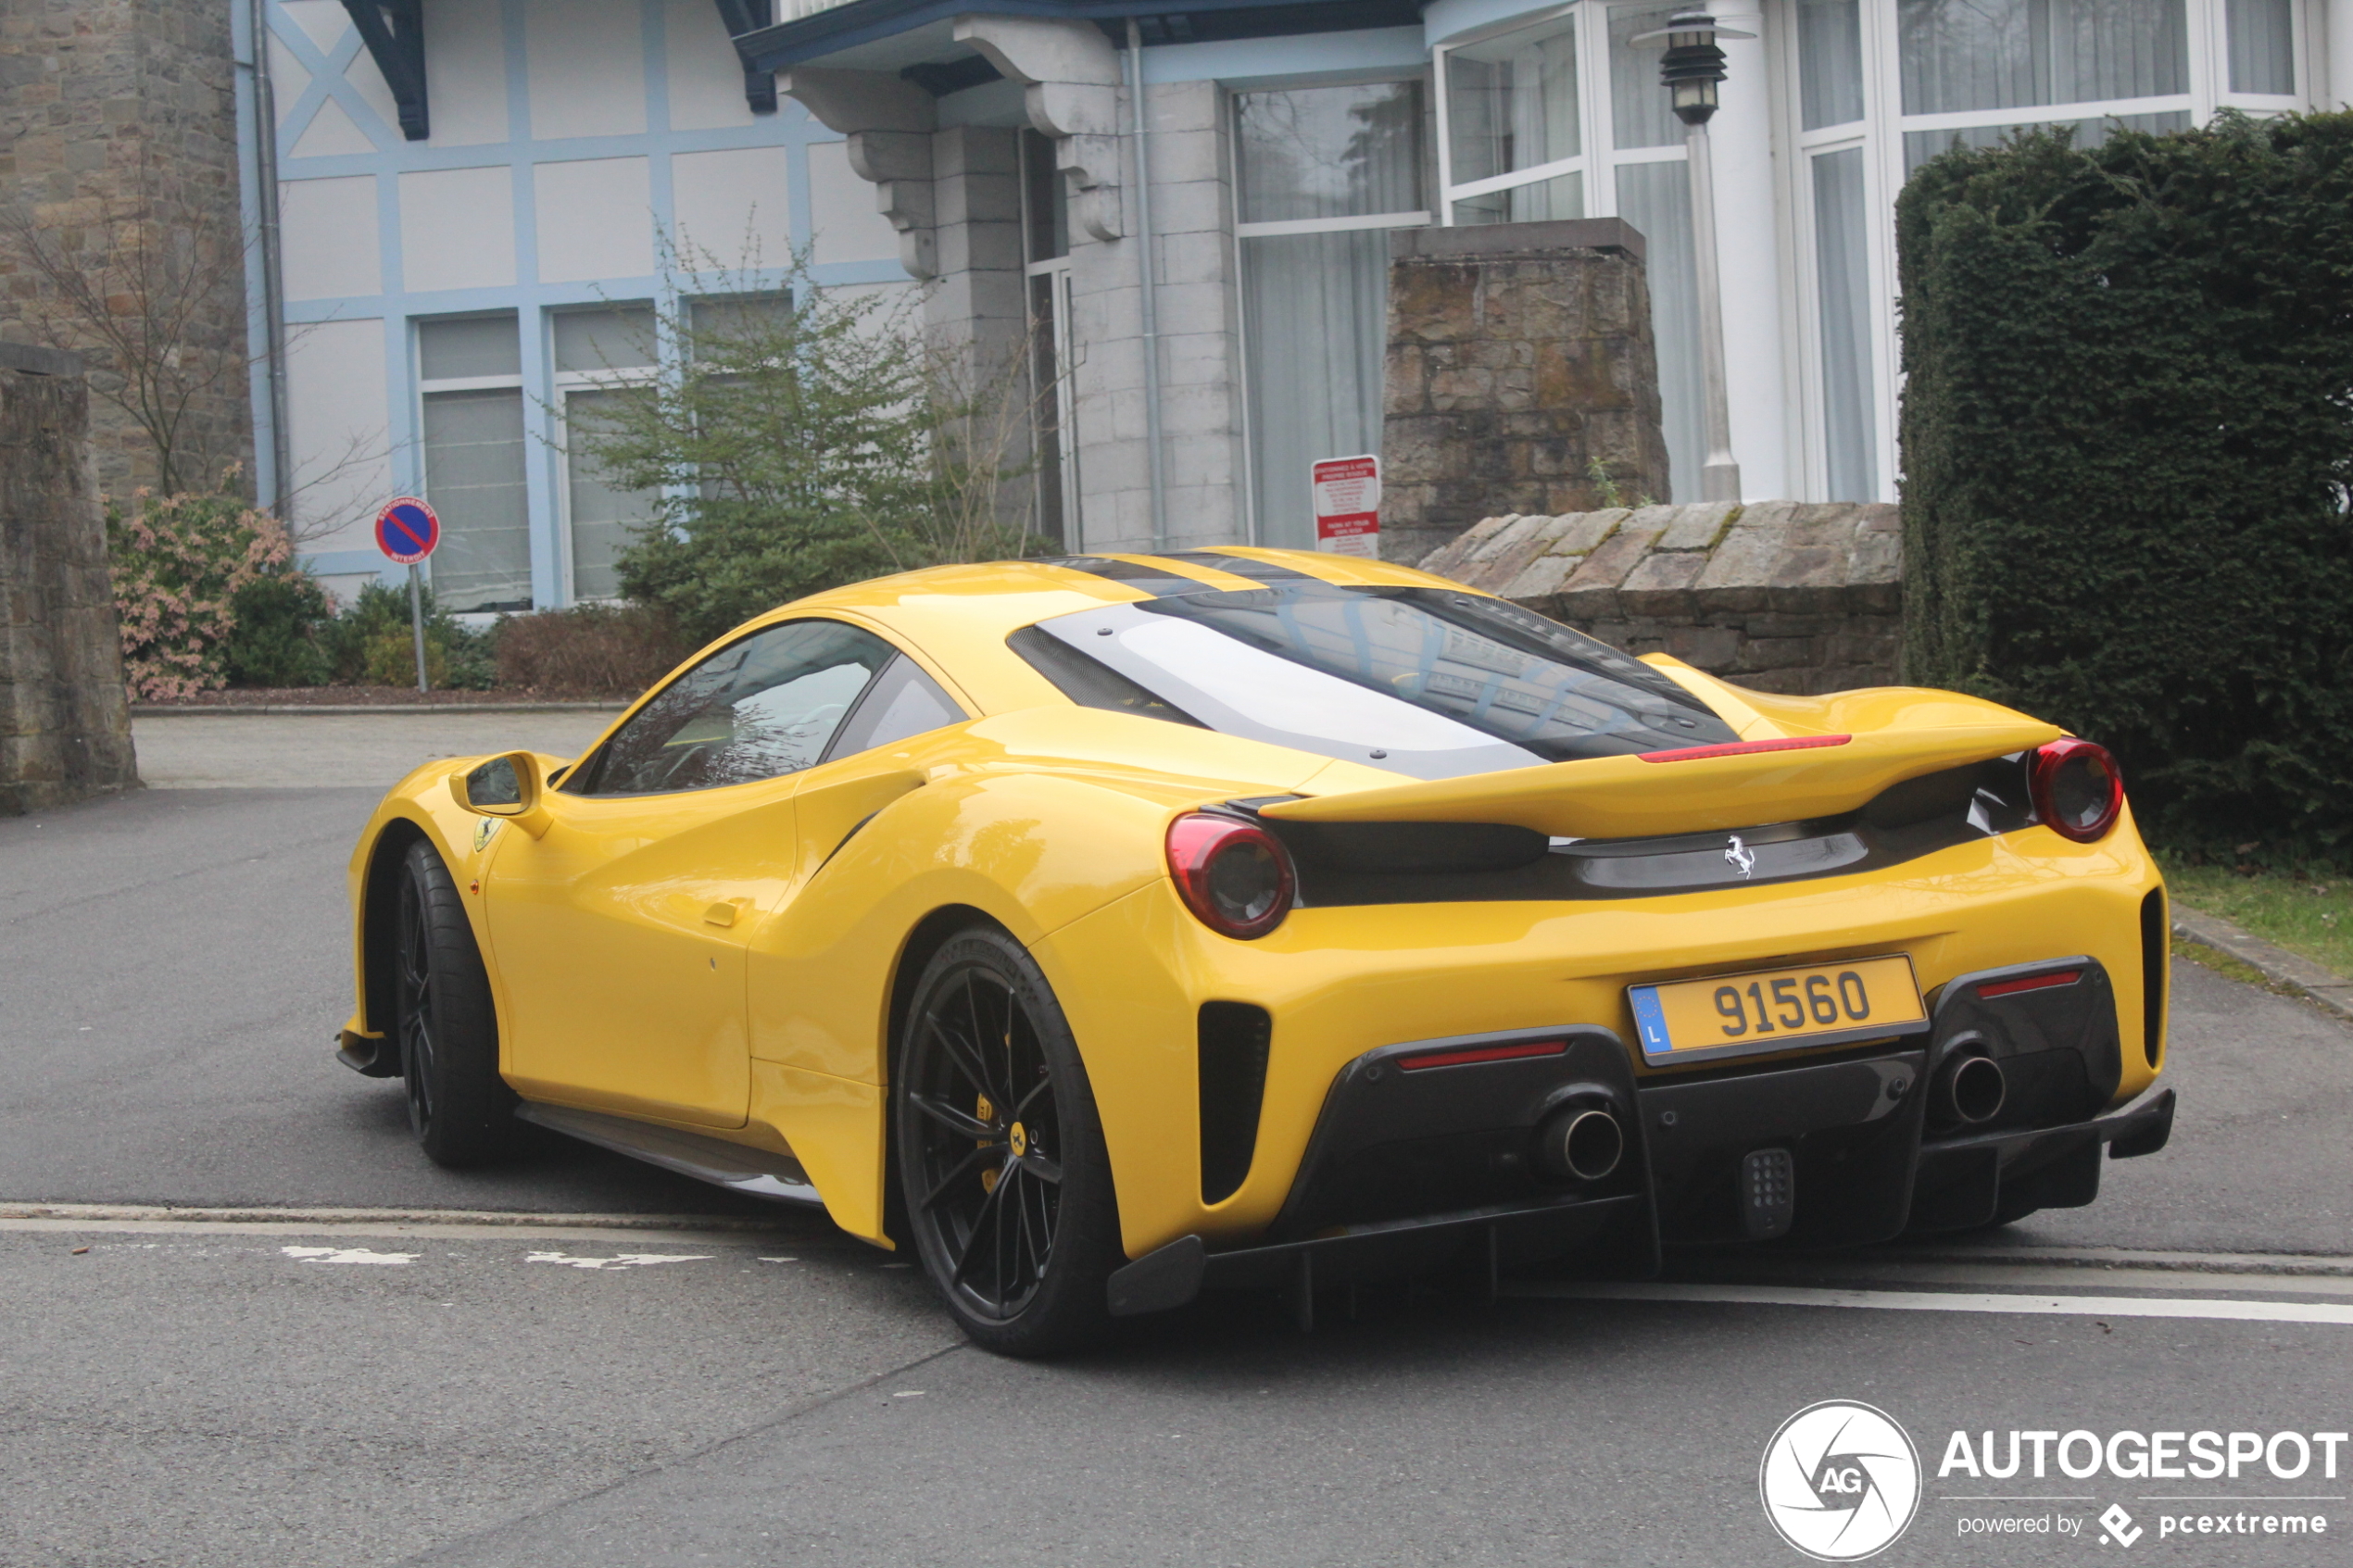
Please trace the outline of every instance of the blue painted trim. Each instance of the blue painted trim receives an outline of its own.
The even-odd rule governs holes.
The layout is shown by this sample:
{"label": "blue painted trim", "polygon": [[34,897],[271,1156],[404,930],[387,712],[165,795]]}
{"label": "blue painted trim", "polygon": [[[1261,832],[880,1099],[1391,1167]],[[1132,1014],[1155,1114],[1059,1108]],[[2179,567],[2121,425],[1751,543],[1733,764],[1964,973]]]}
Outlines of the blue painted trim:
{"label": "blue painted trim", "polygon": [[303,553],[298,557],[304,568],[315,575],[345,575],[373,572],[389,579],[402,574],[402,570],[374,549],[352,549]]}
{"label": "blue painted trim", "polygon": [[1401,27],[1156,46],[1142,51],[1145,81],[1153,84],[1390,69],[1414,71],[1429,66],[1429,53],[1420,28]]}
{"label": "blue painted trim", "polygon": [[1430,0],[1424,9],[1424,33],[1427,44],[1433,47],[1467,32],[1557,7],[1561,0]]}

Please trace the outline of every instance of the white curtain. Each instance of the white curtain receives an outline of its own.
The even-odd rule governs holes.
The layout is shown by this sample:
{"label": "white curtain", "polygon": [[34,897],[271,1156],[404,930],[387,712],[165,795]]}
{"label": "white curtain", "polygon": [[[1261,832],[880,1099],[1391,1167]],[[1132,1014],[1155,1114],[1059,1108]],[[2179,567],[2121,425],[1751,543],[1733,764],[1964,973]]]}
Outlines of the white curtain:
{"label": "white curtain", "polygon": [[[1619,164],[1616,171],[1618,213],[1644,235],[1665,437],[1670,462],[1670,494],[1655,498],[1662,501],[1697,498],[1705,457],[1704,389],[1697,327],[1697,289],[1692,232],[1689,171],[1685,161]],[[1664,102],[1667,94],[1653,83],[1650,94]]]}
{"label": "white curtain", "polygon": [[1574,172],[1456,201],[1453,205],[1453,220],[1457,225],[1573,220],[1584,217],[1583,175]]}
{"label": "white curtain", "polygon": [[2017,124],[1972,127],[1957,130],[1906,132],[1904,142],[1906,178],[1929,158],[1957,145],[1973,148],[1991,147],[2008,136],[2028,130],[2069,126],[2075,132],[2073,145],[2082,149],[2099,145],[2116,130],[2128,130],[2159,134],[2190,129],[2192,117],[2187,109],[2142,115],[2042,122],[2030,126]]}
{"label": "white curtain", "polygon": [[1863,118],[1863,65],[1859,33],[1859,0],[1799,0],[1797,11],[1802,128],[1809,130],[1852,122]]}
{"label": "white curtain", "polygon": [[1248,330],[1254,497],[1263,543],[1282,547],[1315,547],[1310,466],[1320,459],[1380,450],[1389,232],[1375,229],[1251,238],[1240,240]]}
{"label": "white curtain", "polygon": [[2188,92],[2185,0],[1898,0],[1899,56],[1904,113],[1939,113],[2164,95]]}
{"label": "white curtain", "polygon": [[532,608],[527,500],[525,494],[523,406],[520,390],[427,393],[422,401],[426,493],[443,524],[443,542],[431,561],[430,573],[438,608],[452,611],[515,610]]}
{"label": "white curtain", "polygon": [[613,562],[635,531],[655,517],[658,498],[654,492],[624,489],[611,484],[603,475],[586,440],[598,431],[599,406],[609,405],[617,394],[609,391],[573,390],[565,395],[567,492],[573,559],[573,596],[577,599],[617,597],[620,588]]}
{"label": "white curtain", "polygon": [[2293,29],[2290,0],[2226,0],[2230,91],[2238,93],[2288,95],[2296,93],[2293,48]]}
{"label": "white curtain", "polygon": [[1829,499],[1865,502],[1879,499],[1870,332],[1872,315],[1868,270],[1868,214],[1863,148],[1854,147],[1814,157],[1812,166]]}
{"label": "white curtain", "polygon": [[1662,28],[1678,11],[1672,7],[1656,9],[1618,9],[1609,12],[1609,60],[1614,145],[1620,149],[1681,145],[1685,129],[1672,112],[1669,94],[1659,82],[1661,50],[1655,45],[1636,46],[1629,40]]}
{"label": "white curtain", "polygon": [[1447,100],[1453,182],[1465,183],[1577,156],[1580,152],[1574,16],[1452,51],[1447,57]]}
{"label": "white curtain", "polygon": [[1239,220],[1245,223],[1353,217],[1421,210],[1421,95],[1418,82],[1400,82],[1243,93],[1235,96],[1240,182]]}
{"label": "white curtain", "polygon": [[[1386,333],[1387,232],[1381,227],[1240,237],[1254,503],[1261,538],[1270,546],[1314,546],[1310,468],[1315,460],[1379,451]],[[1235,99],[1242,224],[1399,215],[1400,222],[1422,209],[1421,93],[1417,82],[1384,82],[1238,94]]]}

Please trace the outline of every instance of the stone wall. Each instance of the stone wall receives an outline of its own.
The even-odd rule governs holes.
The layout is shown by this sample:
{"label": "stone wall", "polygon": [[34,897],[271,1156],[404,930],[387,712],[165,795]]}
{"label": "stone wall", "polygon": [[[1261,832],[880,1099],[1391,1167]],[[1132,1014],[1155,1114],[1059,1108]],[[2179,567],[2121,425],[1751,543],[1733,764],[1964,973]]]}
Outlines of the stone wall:
{"label": "stone wall", "polygon": [[1601,506],[1614,497],[1670,494],[1641,233],[1614,219],[1391,231],[1383,449],[1382,552],[1391,559],[1417,560],[1480,520],[1513,513],[1556,515]]}
{"label": "stone wall", "polygon": [[1635,654],[1662,651],[1737,684],[1768,691],[1806,695],[1896,683],[1901,639],[1901,537],[1897,507],[1887,504],[1805,504],[1776,501],[1616,508],[1563,515],[1491,516],[1420,562],[1424,569],[1514,600]]}
{"label": "stone wall", "polygon": [[228,5],[164,0],[0,0],[0,325],[13,337],[80,351],[92,369],[92,443],[99,482],[116,495],[159,480],[155,445],[142,427],[104,394],[120,385],[120,366],[51,276],[27,255],[28,230],[57,264],[90,281],[120,328],[146,324],[155,377],[166,397],[186,402],[176,437],[182,486],[211,484],[223,464],[250,461],[245,283]]}
{"label": "stone wall", "polygon": [[115,604],[107,573],[104,525],[89,458],[89,395],[79,367],[69,356],[0,342],[0,814],[12,815],[137,784]]}

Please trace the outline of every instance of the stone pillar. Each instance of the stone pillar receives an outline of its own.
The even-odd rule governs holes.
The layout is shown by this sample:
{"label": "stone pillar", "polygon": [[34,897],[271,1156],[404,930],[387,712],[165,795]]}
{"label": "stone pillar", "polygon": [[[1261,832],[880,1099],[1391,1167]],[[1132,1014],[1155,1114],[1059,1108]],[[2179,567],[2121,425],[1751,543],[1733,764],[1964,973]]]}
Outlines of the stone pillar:
{"label": "stone pillar", "polygon": [[[209,488],[229,463],[251,464],[252,450],[248,322],[229,4],[189,6],[171,0],[110,0],[61,6],[53,0],[0,0],[0,116],[8,126],[7,154],[0,162],[0,197],[37,229],[48,257],[83,274],[117,319],[145,320],[157,341],[167,393],[188,397],[175,445],[176,477],[182,488]],[[14,337],[82,351],[94,375],[112,374],[96,342],[50,276],[21,254],[21,244],[0,244],[0,323]],[[118,495],[159,481],[156,447],[139,422],[104,397],[89,414],[97,480]]]}
{"label": "stone pillar", "polygon": [[106,535],[92,467],[87,386],[72,356],[0,342],[0,814],[18,814],[138,784],[131,735],[117,612],[107,568]]}
{"label": "stone pillar", "polygon": [[1608,498],[1592,472],[1598,462],[1626,501],[1648,500],[1667,494],[1668,472],[1641,233],[1617,218],[1392,232],[1383,452],[1382,548],[1386,558],[1417,561],[1482,519],[1505,514],[1556,515],[1596,508]]}

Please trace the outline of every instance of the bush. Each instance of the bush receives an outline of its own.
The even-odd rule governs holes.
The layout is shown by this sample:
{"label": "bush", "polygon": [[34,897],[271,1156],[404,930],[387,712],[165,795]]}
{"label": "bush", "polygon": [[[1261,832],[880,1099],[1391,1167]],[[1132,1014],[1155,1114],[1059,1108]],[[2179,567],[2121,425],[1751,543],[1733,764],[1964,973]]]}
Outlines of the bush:
{"label": "bush", "polygon": [[706,641],[779,604],[824,588],[900,570],[1031,553],[1045,546],[1013,508],[1030,505],[1027,485],[1012,485],[1031,422],[1026,355],[986,365],[927,342],[907,306],[875,295],[818,288],[796,264],[788,293],[759,292],[748,276],[732,295],[684,304],[662,321],[684,361],[679,375],[608,391],[594,425],[573,430],[605,480],[618,488],[661,495],[657,516],[617,558],[620,585],[630,599],[659,608],[692,641]]}
{"label": "bush", "polygon": [[2183,849],[2263,840],[2281,857],[2353,857],[2353,115],[2251,121],[2227,112],[2207,130],[2162,137],[2120,132],[2096,149],[2076,150],[2066,132],[2026,134],[1997,149],[1952,151],[1922,166],[1896,206],[1906,383],[1902,418],[1908,678],[1970,691],[2045,716],[2117,750],[2150,836]]}
{"label": "bush", "polygon": [[693,650],[661,612],[646,606],[584,605],[571,608],[514,616],[501,621],[497,643],[497,679],[499,685],[598,696],[639,693],[661,678]]}
{"label": "bush", "polygon": [[333,601],[315,579],[291,563],[257,578],[238,590],[232,601],[235,622],[223,646],[223,667],[230,685],[253,687],[314,686],[325,684],[332,674],[322,639],[336,612]]}
{"label": "bush", "polygon": [[[373,581],[363,585],[356,601],[329,627],[326,638],[328,661],[337,684],[413,686],[416,679],[413,627],[408,588]],[[434,607],[430,587],[422,589],[426,634],[428,680],[434,688],[487,689],[496,684],[495,629],[475,632]]]}
{"label": "bush", "polygon": [[237,623],[237,600],[249,584],[286,570],[292,545],[277,521],[230,494],[182,494],[159,498],[137,492],[129,515],[109,503],[107,515],[110,575],[116,597],[127,684],[134,700],[177,701],[226,684],[228,644]]}

